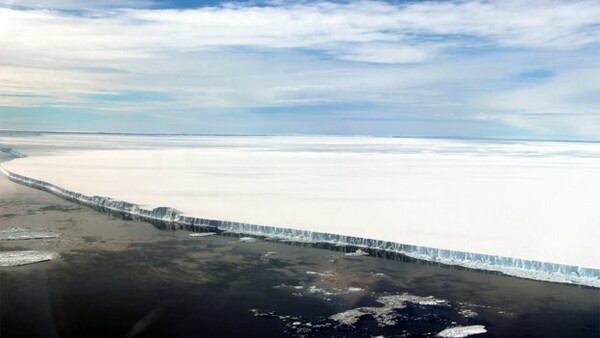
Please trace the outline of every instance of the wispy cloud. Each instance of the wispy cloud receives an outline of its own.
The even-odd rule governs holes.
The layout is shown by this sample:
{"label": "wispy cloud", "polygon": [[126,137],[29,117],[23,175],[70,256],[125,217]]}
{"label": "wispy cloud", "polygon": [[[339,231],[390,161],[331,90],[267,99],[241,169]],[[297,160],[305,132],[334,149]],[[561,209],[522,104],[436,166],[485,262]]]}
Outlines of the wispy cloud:
{"label": "wispy cloud", "polygon": [[2,9],[1,15],[4,47],[16,51],[43,51],[44,55],[91,59],[103,59],[146,56],[150,53],[159,53],[165,49],[186,51],[217,47],[304,48],[330,52],[334,56],[369,62],[416,62],[425,60],[440,48],[453,47],[501,46],[527,48],[570,49],[600,42],[600,5],[594,1],[560,2],[556,1],[442,2],[428,2],[397,6],[380,2],[361,1],[349,3],[331,3],[323,2],[267,7],[232,5],[186,10],[112,10],[79,12],[75,14],[59,11]]}
{"label": "wispy cloud", "polygon": [[117,8],[150,8],[158,6],[160,4],[158,1],[148,0],[5,0],[0,5],[4,7],[9,7],[21,9],[40,9],[63,10],[83,10]]}
{"label": "wispy cloud", "polygon": [[[592,83],[600,67],[596,60],[600,38],[600,4],[596,1],[485,1],[411,2],[404,4],[370,1],[332,2],[277,2],[258,5],[233,3],[192,9],[153,9],[158,4],[151,1],[82,1],[54,0],[38,2],[20,1],[0,5],[0,106],[87,107],[115,111],[199,110],[199,118],[206,109],[250,109],[260,107],[288,107],[308,105],[330,105],[332,115],[339,116],[341,104],[371,105],[365,115],[377,110],[410,112],[434,117],[444,112],[459,119],[495,120],[529,130],[537,131],[525,116],[547,116],[554,113],[595,116],[599,88]],[[517,75],[542,69],[553,75],[525,81]],[[122,99],[123,95],[136,92],[156,93],[156,98],[146,97],[134,101]],[[572,133],[589,135],[586,128],[572,127]],[[554,115],[547,128],[552,133],[559,115]],[[577,63],[568,62],[576,56]]]}
{"label": "wispy cloud", "polygon": [[600,135],[600,82],[596,79],[600,78],[600,68],[566,71],[560,75],[542,83],[535,83],[514,89],[482,96],[482,105],[492,114],[483,114],[481,118],[499,120],[525,129],[534,130],[547,135],[559,133],[566,135],[572,133],[589,136]]}

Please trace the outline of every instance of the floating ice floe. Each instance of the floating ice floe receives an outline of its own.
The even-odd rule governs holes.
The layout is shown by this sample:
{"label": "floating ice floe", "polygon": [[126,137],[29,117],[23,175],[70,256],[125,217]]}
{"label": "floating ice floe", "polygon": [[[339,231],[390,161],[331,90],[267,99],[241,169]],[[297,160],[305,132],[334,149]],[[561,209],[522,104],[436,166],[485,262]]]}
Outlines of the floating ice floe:
{"label": "floating ice floe", "polygon": [[364,289],[359,287],[349,287],[348,286],[347,291],[351,293],[357,292],[361,292],[365,290]]}
{"label": "floating ice floe", "polygon": [[306,271],[306,274],[313,275],[317,275],[323,277],[331,277],[335,276],[335,273],[333,271],[327,270],[328,271],[320,272],[310,271]]}
{"label": "floating ice floe", "polygon": [[188,235],[191,237],[203,237],[210,236],[218,234],[214,232],[204,232],[202,233],[192,233]]}
{"label": "floating ice floe", "polygon": [[42,239],[46,239],[57,238],[59,235],[51,231],[44,231],[34,230],[30,228],[24,228],[14,227],[3,230],[0,230],[0,240],[19,240]]}
{"label": "floating ice floe", "polygon": [[308,288],[308,292],[314,294],[321,294],[326,296],[330,296],[335,294],[334,293],[330,291],[326,290],[322,288],[318,288],[317,286],[311,286]]}
{"label": "floating ice floe", "polygon": [[256,238],[250,237],[241,237],[240,239],[239,237],[239,242],[255,242],[256,240]]}
{"label": "floating ice floe", "polygon": [[25,250],[20,251],[10,251],[0,252],[0,266],[5,267],[15,266],[19,266],[36,263],[47,261],[54,259],[58,257],[58,253],[49,251]]}
{"label": "floating ice floe", "polygon": [[363,292],[366,290],[360,287],[330,288],[325,288],[314,285],[306,287],[302,285],[295,285],[281,284],[273,287],[273,288],[280,289],[286,289],[292,291],[292,295],[298,296],[302,296],[306,294],[318,294],[326,296],[336,296],[348,294],[353,293]]}
{"label": "floating ice floe", "polygon": [[332,327],[331,323],[325,320],[318,320],[314,322],[309,321],[304,318],[299,316],[285,315],[280,315],[274,311],[262,312],[257,309],[250,309],[249,311],[256,317],[268,318],[281,320],[287,328],[287,333],[291,333],[295,336],[299,336],[304,337],[311,334],[311,333],[322,329],[326,329]]}
{"label": "floating ice floe", "polygon": [[347,256],[368,256],[369,254],[369,253],[360,249],[358,249],[354,252],[344,254]]}
{"label": "floating ice floe", "polygon": [[447,300],[438,299],[432,296],[424,297],[412,295],[405,293],[404,294],[379,297],[376,301],[384,305],[381,307],[360,307],[332,315],[330,319],[344,325],[353,326],[364,316],[371,316],[377,321],[379,326],[391,326],[396,325],[398,316],[394,310],[405,308],[407,303],[411,303],[426,306],[448,306]]}
{"label": "floating ice floe", "polygon": [[479,314],[471,309],[467,308],[462,308],[459,310],[459,314],[465,318],[473,318],[478,316]]}
{"label": "floating ice floe", "polygon": [[458,338],[467,337],[471,335],[486,333],[487,331],[483,325],[473,325],[471,326],[457,326],[448,328],[440,332],[436,335],[437,337],[452,338]]}

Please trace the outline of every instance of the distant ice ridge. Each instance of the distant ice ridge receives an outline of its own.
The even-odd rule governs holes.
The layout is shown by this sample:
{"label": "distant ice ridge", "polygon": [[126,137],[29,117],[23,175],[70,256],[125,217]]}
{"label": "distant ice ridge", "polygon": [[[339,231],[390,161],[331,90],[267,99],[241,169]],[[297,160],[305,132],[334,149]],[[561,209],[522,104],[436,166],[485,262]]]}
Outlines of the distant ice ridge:
{"label": "distant ice ridge", "polygon": [[451,265],[456,265],[469,268],[496,271],[523,278],[563,283],[583,285],[600,288],[600,269],[595,269],[529,260],[441,249],[336,234],[261,225],[201,218],[184,215],[176,209],[165,207],[160,207],[149,210],[136,204],[101,196],[89,196],[61,188],[49,183],[20,175],[12,173],[0,166],[0,172],[14,182],[48,192],[71,201],[113,212],[136,217],[147,220],[167,222],[174,228],[212,227],[219,230],[249,235],[274,237],[287,240],[307,242],[317,242],[358,246],[358,247],[396,252],[414,258]]}

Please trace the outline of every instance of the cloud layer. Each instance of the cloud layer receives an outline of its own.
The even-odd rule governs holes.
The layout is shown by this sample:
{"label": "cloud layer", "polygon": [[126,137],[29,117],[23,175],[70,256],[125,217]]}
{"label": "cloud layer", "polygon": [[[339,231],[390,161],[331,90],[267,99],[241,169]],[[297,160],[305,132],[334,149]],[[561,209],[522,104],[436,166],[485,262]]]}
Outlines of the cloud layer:
{"label": "cloud layer", "polygon": [[[336,123],[339,119],[354,118],[362,111],[362,119],[418,119],[444,122],[448,120],[497,121],[537,134],[587,138],[600,133],[599,121],[600,87],[596,81],[600,66],[597,60],[600,40],[600,5],[597,1],[474,1],[418,2],[399,5],[374,1],[278,3],[254,5],[228,4],[190,9],[156,9],[157,2],[80,2],[62,1],[32,2],[17,1],[0,8],[0,107],[55,107],[135,114],[144,112],[161,119],[168,108],[179,119],[212,120],[221,118],[218,112],[234,111],[247,121],[260,119],[247,111],[266,107],[293,108],[312,106],[320,112],[319,123]],[[541,69],[552,75],[544,78],[521,76]],[[307,110],[296,114],[294,118],[306,117],[307,133],[312,114]]]}

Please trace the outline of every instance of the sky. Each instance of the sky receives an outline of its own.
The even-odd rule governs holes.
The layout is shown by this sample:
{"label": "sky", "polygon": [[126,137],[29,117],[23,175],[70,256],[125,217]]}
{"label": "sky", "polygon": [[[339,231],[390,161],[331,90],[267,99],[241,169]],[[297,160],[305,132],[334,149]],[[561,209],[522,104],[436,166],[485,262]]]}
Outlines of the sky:
{"label": "sky", "polygon": [[552,139],[600,141],[600,4],[597,0],[459,1],[255,1],[247,2],[143,0],[0,0],[0,129],[129,132],[170,132],[224,134],[312,134]]}

